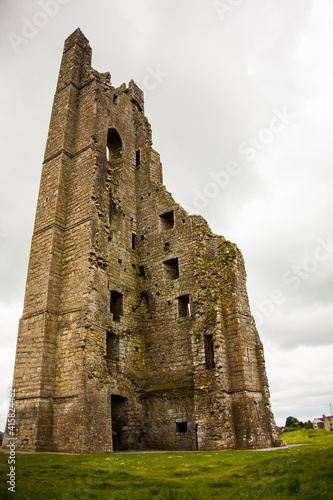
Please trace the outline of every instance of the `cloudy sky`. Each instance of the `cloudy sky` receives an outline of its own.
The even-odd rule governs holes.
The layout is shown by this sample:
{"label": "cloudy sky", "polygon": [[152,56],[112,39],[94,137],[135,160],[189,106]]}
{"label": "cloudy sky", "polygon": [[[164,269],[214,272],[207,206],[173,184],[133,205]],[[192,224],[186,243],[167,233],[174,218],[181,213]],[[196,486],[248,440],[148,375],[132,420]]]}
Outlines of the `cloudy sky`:
{"label": "cloudy sky", "polygon": [[177,201],[190,213],[202,214],[215,232],[238,244],[244,255],[248,276],[248,289],[251,306],[265,350],[273,411],[280,426],[290,414],[304,421],[329,413],[333,397],[333,231],[332,227],[333,141],[333,2],[327,0],[0,0],[1,66],[0,93],[1,124],[0,249],[0,431],[4,429],[6,416],[6,393],[12,379],[18,321],[21,316],[28,259],[43,157],[52,103],[64,41],[79,26],[93,48],[93,67],[100,72],[110,71],[115,87],[132,79],[145,91],[145,112],[152,126],[154,147],[160,153],[164,168],[164,183]]}

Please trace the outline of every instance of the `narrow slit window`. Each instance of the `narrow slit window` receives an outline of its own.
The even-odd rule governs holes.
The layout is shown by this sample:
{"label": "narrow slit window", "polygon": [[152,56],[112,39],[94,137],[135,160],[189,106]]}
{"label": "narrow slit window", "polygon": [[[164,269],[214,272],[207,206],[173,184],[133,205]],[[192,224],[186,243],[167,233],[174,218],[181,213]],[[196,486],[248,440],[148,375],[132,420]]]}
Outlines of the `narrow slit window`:
{"label": "narrow slit window", "polygon": [[173,280],[179,278],[179,273],[178,258],[174,258],[163,262],[164,272],[166,279]]}
{"label": "narrow slit window", "polygon": [[159,217],[160,219],[161,228],[162,230],[166,230],[170,229],[174,227],[174,212],[172,211],[161,214]]}
{"label": "narrow slit window", "polygon": [[135,250],[136,248],[136,234],[134,233],[132,233],[132,249]]}
{"label": "narrow slit window", "polygon": [[111,226],[113,220],[115,216],[116,211],[116,207],[112,197],[112,193],[110,191],[109,196],[109,225]]}
{"label": "narrow slit window", "polygon": [[186,433],[187,431],[187,422],[177,422],[176,425],[176,432],[179,433]]}
{"label": "narrow slit window", "polygon": [[136,150],[136,165],[137,167],[140,166],[141,162],[141,155],[140,150]]}
{"label": "narrow slit window", "polygon": [[114,94],[113,99],[113,104],[116,105],[117,105],[118,101],[118,95],[116,94]]}
{"label": "narrow slit window", "polygon": [[205,359],[206,369],[209,370],[214,369],[215,367],[214,355],[213,336],[211,335],[205,335],[204,341],[205,343]]}
{"label": "narrow slit window", "polygon": [[113,315],[113,320],[116,321],[120,321],[120,317],[123,316],[123,294],[122,294],[117,291],[111,291],[110,307],[110,311]]}
{"label": "narrow slit window", "polygon": [[178,298],[178,309],[179,317],[188,317],[191,315],[190,306],[189,295],[184,295]]}

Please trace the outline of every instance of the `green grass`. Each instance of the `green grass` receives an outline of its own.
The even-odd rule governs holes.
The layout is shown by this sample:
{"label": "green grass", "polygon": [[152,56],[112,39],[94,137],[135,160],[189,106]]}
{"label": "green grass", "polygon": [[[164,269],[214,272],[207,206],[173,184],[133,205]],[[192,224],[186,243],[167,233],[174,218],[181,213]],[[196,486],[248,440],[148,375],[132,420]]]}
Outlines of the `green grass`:
{"label": "green grass", "polygon": [[0,499],[18,498],[22,500],[46,499],[91,499],[140,500],[150,499],[163,500],[249,499],[287,499],[318,500],[332,498],[333,484],[333,434],[323,431],[303,430],[286,434],[281,437],[290,444],[301,443],[309,443],[308,445],[273,451],[235,451],[219,452],[143,454],[79,455],[37,454],[17,454],[16,459],[16,494],[7,491],[6,475],[9,471],[8,455],[0,453],[0,472],[1,476]]}

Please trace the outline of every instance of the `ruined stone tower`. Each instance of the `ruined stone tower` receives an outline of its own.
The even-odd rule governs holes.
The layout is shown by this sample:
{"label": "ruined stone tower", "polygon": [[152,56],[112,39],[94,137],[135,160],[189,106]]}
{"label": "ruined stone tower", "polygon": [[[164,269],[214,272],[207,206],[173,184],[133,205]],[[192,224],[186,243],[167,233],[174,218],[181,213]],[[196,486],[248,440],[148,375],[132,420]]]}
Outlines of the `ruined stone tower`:
{"label": "ruined stone tower", "polygon": [[[102,453],[122,449],[212,450],[265,447],[278,444],[274,420],[271,412],[263,349],[249,308],[242,255],[236,246],[221,236],[214,235],[202,216],[191,216],[175,202],[162,183],[162,168],[158,153],[152,149],[151,127],[144,113],[144,95],[134,82],[115,88],[111,85],[109,73],[100,74],[91,67],[91,47],[79,28],[66,41],[54,101],[42,173],[29,265],[23,314],[19,327],[15,371],[17,448],[26,450],[89,453]],[[6,433],[3,445],[10,439]]]}

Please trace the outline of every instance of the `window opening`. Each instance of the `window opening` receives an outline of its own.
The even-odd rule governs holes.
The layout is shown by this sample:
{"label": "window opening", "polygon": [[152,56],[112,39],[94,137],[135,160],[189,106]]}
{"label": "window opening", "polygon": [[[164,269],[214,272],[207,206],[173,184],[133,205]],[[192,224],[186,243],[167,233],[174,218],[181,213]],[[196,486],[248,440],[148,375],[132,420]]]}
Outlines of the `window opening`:
{"label": "window opening", "polygon": [[209,370],[214,369],[215,367],[214,355],[213,336],[211,335],[205,335],[204,342],[205,340],[205,357],[206,369]]}
{"label": "window opening", "polygon": [[190,306],[189,295],[184,295],[178,298],[178,307],[179,317],[188,317],[191,315]]}
{"label": "window opening", "polygon": [[110,311],[113,315],[113,320],[116,321],[120,321],[120,317],[123,316],[123,294],[122,294],[117,291],[111,291],[110,310]]}
{"label": "window opening", "polygon": [[138,102],[134,99],[131,99],[132,104],[141,112],[142,112],[142,109]]}
{"label": "window opening", "polygon": [[136,165],[137,167],[140,166],[141,162],[141,157],[140,150],[136,150]]}
{"label": "window opening", "polygon": [[181,433],[186,433],[187,431],[187,422],[177,422],[176,425],[176,432]]}
{"label": "window opening", "polygon": [[169,211],[171,212],[164,213],[159,216],[160,218],[161,228],[162,230],[166,230],[170,229],[174,227],[174,213],[173,211]]}
{"label": "window opening", "polygon": [[163,263],[164,270],[165,276],[168,279],[173,280],[179,278],[179,273],[178,258],[173,258],[175,259],[170,259],[164,262]]}
{"label": "window opening", "polygon": [[122,142],[120,137],[118,133],[115,129],[109,129],[107,139],[107,143],[106,152],[107,160],[112,164],[114,168],[119,169],[121,164],[122,156]]}
{"label": "window opening", "polygon": [[140,297],[140,301],[139,305],[141,309],[141,312],[145,313],[143,312],[149,313],[150,311],[149,306],[149,302],[148,293],[146,292],[141,292]]}
{"label": "window opening", "polygon": [[113,98],[113,102],[116,106],[118,102],[118,95],[116,94],[114,94]]}
{"label": "window opening", "polygon": [[108,331],[107,333],[106,350],[106,355],[107,359],[114,360],[119,360],[119,338],[114,334]]}
{"label": "window opening", "polygon": [[144,266],[139,266],[139,275],[144,277],[145,275]]}
{"label": "window opening", "polygon": [[132,233],[132,249],[135,250],[136,248],[136,234],[134,233]]}

